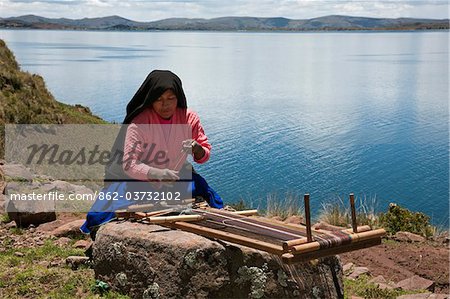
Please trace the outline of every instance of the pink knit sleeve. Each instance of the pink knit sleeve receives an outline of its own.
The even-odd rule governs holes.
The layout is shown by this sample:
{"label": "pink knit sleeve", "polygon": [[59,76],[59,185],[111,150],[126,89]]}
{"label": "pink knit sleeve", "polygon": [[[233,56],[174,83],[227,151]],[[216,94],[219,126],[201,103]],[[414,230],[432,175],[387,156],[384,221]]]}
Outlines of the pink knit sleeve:
{"label": "pink knit sleeve", "polygon": [[135,179],[143,181],[147,181],[148,179],[147,174],[151,166],[149,166],[139,160],[143,155],[143,150],[142,146],[144,142],[142,133],[138,125],[134,124],[129,124],[127,130],[125,140],[123,162],[123,169],[126,174]]}
{"label": "pink knit sleeve", "polygon": [[194,161],[200,164],[204,163],[209,160],[210,156],[211,146],[209,143],[208,139],[200,122],[200,120],[197,114],[196,113],[191,111],[192,115],[191,121],[192,131],[192,138],[196,140],[203,148],[205,152],[205,154],[201,159],[197,160],[194,157]]}

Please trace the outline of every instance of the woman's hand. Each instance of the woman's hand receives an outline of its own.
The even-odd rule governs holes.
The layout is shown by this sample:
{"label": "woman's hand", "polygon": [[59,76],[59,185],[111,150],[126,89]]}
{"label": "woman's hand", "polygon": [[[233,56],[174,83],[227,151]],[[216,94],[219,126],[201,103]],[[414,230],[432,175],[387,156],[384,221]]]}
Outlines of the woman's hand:
{"label": "woman's hand", "polygon": [[176,171],[165,168],[166,169],[160,169],[151,167],[148,172],[147,176],[149,180],[166,181],[174,181],[179,180],[178,172]]}
{"label": "woman's hand", "polygon": [[189,139],[184,141],[183,140],[182,146],[183,144],[183,149],[187,152],[191,152],[195,159],[196,160],[200,160],[205,155],[205,151],[201,145],[195,140],[191,139]]}

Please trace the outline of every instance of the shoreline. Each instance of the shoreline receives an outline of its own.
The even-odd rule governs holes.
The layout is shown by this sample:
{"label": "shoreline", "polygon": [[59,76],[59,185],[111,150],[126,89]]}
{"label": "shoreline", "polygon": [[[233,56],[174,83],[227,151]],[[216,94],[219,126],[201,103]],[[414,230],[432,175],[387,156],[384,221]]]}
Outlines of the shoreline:
{"label": "shoreline", "polygon": [[184,32],[191,33],[191,32],[200,33],[264,33],[299,34],[306,33],[306,34],[321,33],[417,33],[440,32],[450,32],[450,28],[442,29],[372,29],[374,30],[365,29],[332,30],[222,30],[200,29],[154,29],[132,30],[97,29],[63,29],[41,28],[13,27],[0,27],[0,30],[4,30],[17,31],[21,30],[26,31],[62,31],[85,32],[100,32],[104,33],[107,32],[140,33],[177,32]]}

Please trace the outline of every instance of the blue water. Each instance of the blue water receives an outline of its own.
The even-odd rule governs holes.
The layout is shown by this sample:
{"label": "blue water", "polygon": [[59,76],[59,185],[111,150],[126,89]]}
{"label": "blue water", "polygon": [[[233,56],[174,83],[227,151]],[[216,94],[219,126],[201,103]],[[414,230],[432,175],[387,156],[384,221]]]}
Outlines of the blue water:
{"label": "blue water", "polygon": [[89,106],[93,112],[110,121],[120,122],[123,118],[126,104],[149,72],[154,69],[170,69],[182,78],[189,106],[198,112],[214,150],[209,163],[196,167],[229,203],[242,198],[256,207],[270,193],[282,198],[287,192],[300,195],[306,192],[311,194],[312,205],[317,213],[322,203],[346,197],[352,191],[359,198],[376,198],[379,210],[384,210],[391,201],[431,215],[434,223],[447,225],[449,217],[449,157],[448,145],[449,53],[447,32],[331,33],[140,32],[99,32],[0,30],[0,36],[14,52],[23,69],[43,76],[50,90],[59,101],[73,104],[78,103]]}

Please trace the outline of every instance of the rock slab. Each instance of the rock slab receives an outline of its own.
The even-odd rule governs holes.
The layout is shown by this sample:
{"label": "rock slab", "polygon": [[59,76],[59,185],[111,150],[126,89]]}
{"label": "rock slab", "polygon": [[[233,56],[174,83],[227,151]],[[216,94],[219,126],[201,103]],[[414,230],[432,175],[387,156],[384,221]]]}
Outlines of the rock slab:
{"label": "rock slab", "polygon": [[422,236],[408,232],[406,232],[400,231],[395,234],[394,239],[398,241],[407,242],[425,242],[426,240],[427,239]]}
{"label": "rock slab", "polygon": [[279,257],[268,253],[221,241],[216,241],[194,234],[177,230],[171,230],[160,226],[126,222],[111,222],[100,228],[93,246],[93,263],[96,279],[106,282],[115,290],[135,298],[343,298],[342,267],[339,258],[335,256],[321,259],[317,261],[287,266],[282,263]]}
{"label": "rock slab", "polygon": [[432,281],[421,277],[417,275],[415,275],[407,279],[401,281],[396,284],[396,288],[399,288],[405,290],[413,290],[411,291],[418,290],[428,290],[432,292],[433,292],[435,287],[435,283]]}
{"label": "rock slab", "polygon": [[13,200],[7,199],[5,206],[6,206],[6,210],[10,219],[14,221],[18,227],[27,227],[30,225],[37,225],[56,220],[55,206],[54,202],[46,201],[17,200]]}
{"label": "rock slab", "polygon": [[78,219],[80,220],[75,220],[68,223],[62,225],[58,227],[50,233],[52,235],[56,237],[73,237],[82,236],[82,234],[80,230],[80,227],[84,224],[85,220],[86,219]]}
{"label": "rock slab", "polygon": [[5,176],[10,178],[10,180],[17,181],[26,181],[31,182],[33,179],[33,174],[24,166],[20,164],[5,164],[1,166]]}

